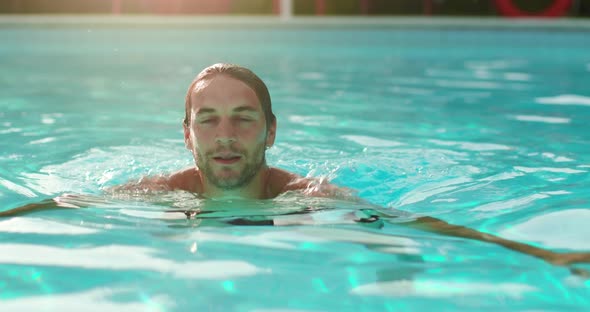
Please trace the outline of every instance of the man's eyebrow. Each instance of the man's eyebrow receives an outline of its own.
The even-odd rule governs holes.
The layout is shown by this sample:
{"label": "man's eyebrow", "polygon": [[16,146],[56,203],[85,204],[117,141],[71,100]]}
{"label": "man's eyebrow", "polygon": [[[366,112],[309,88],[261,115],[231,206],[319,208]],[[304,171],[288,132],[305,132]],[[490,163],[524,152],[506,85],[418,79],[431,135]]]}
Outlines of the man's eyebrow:
{"label": "man's eyebrow", "polygon": [[257,109],[250,106],[241,106],[234,109],[233,108],[233,112],[238,112],[236,113],[245,112],[251,112],[258,113],[258,111]]}
{"label": "man's eyebrow", "polygon": [[206,114],[215,113],[216,110],[212,108],[199,108],[196,114],[199,115]]}
{"label": "man's eyebrow", "polygon": [[[231,110],[235,113],[240,113],[244,112],[249,113],[256,113],[260,112],[257,109],[250,106],[240,106]],[[205,107],[206,108],[199,108],[195,115],[197,115],[212,114],[217,112],[217,110],[213,108],[209,108]]]}

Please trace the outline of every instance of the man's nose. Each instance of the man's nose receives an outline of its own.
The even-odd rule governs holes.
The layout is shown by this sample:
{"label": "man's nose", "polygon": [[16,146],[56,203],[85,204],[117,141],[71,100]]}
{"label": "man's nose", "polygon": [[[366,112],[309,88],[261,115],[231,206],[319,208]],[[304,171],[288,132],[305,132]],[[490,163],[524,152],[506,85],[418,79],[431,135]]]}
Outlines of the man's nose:
{"label": "man's nose", "polygon": [[236,141],[236,130],[234,126],[231,121],[232,120],[225,119],[221,120],[218,126],[216,134],[216,142],[222,144],[230,144]]}

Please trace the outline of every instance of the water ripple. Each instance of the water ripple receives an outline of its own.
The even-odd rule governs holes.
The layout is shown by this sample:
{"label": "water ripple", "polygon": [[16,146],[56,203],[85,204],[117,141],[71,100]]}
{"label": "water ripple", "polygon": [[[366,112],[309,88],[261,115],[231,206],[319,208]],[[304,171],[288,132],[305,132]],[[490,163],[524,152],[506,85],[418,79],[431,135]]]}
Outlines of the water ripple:
{"label": "water ripple", "polygon": [[126,245],[113,245],[97,247],[72,249],[26,244],[0,244],[0,248],[4,252],[0,253],[0,263],[5,264],[34,265],[84,268],[91,269],[116,270],[149,270],[164,273],[169,273],[179,278],[196,279],[222,279],[256,275],[260,273],[268,273],[268,270],[263,269],[244,261],[235,260],[205,261],[194,261],[178,262],[151,256],[159,252],[156,249]]}
{"label": "water ripple", "polygon": [[536,122],[554,124],[566,124],[571,122],[571,118],[553,117],[546,116],[532,115],[518,115],[511,117],[519,121],[532,122]]}
{"label": "water ripple", "polygon": [[498,201],[482,205],[481,205],[470,210],[472,211],[493,212],[503,213],[509,210],[521,209],[528,206],[532,203],[540,199],[545,199],[551,196],[548,194],[540,193],[538,194],[533,194],[521,197],[508,199],[509,200]]}
{"label": "water ripple", "polygon": [[530,81],[531,79],[531,75],[526,73],[513,72],[509,72],[504,74],[504,78],[507,80],[514,81]]}
{"label": "water ripple", "polygon": [[552,97],[540,97],[535,99],[536,103],[540,104],[551,105],[573,105],[586,106],[590,106],[590,97],[572,94],[566,94],[564,95],[560,95]]}
{"label": "water ripple", "polygon": [[511,147],[504,145],[493,143],[476,143],[472,142],[450,141],[445,141],[441,140],[431,139],[429,142],[439,145],[446,146],[457,146],[461,149],[472,151],[483,151],[506,150],[510,150]]}
{"label": "water ripple", "polygon": [[568,168],[561,168],[545,167],[541,167],[537,168],[520,166],[515,166],[514,169],[527,173],[544,172],[562,173],[573,174],[583,173],[587,172],[587,171]]}
{"label": "water ripple", "polygon": [[53,221],[36,218],[13,218],[4,221],[0,221],[0,232],[11,233],[27,233],[40,234],[63,235],[74,235],[93,234],[99,232],[99,231],[92,229],[76,226],[61,223]]}
{"label": "water ripple", "polygon": [[7,180],[0,177],[0,185],[3,186],[8,189],[24,196],[32,198],[37,196],[35,193],[28,188]]}
{"label": "water ripple", "polygon": [[36,144],[44,144],[52,142],[56,140],[56,138],[54,137],[47,137],[42,139],[30,141],[29,144],[35,145]]}
{"label": "water ripple", "polygon": [[21,128],[7,128],[9,129],[0,130],[0,134],[1,134],[18,133],[23,131],[23,129]]}
{"label": "water ripple", "polygon": [[552,153],[545,152],[541,154],[542,156],[550,159],[554,161],[555,162],[570,162],[575,160],[564,156],[558,156]]}
{"label": "water ripple", "polygon": [[403,143],[389,140],[385,140],[367,136],[353,135],[344,135],[340,137],[346,139],[361,145],[369,147],[393,147],[403,145]]}
{"label": "water ripple", "polygon": [[569,209],[567,210],[557,211],[533,216],[528,220],[521,223],[516,223],[511,226],[498,232],[500,235],[507,238],[522,241],[533,241],[551,248],[565,248],[573,250],[590,250],[590,240],[586,239],[590,236],[590,227],[587,226],[590,224],[590,209]]}
{"label": "water ripple", "polygon": [[461,80],[437,80],[433,83],[438,87],[445,88],[450,88],[473,89],[500,89],[505,88],[505,85],[499,83],[486,81]]}
{"label": "water ripple", "polygon": [[472,181],[472,179],[467,177],[460,177],[456,178],[447,180],[441,182],[433,183],[429,183],[426,185],[414,188],[406,194],[402,196],[399,200],[398,205],[401,206],[423,201],[426,199],[435,195],[442,194],[447,192],[452,191]]}
{"label": "water ripple", "polygon": [[166,295],[152,296],[149,302],[142,301],[126,302],[121,302],[115,298],[122,295],[129,295],[133,296],[137,294],[137,289],[126,289],[110,287],[108,288],[97,288],[82,292],[78,292],[66,294],[55,294],[40,296],[30,296],[14,299],[6,299],[2,300],[2,307],[3,311],[29,311],[34,306],[36,311],[54,311],[58,310],[65,311],[83,311],[92,312],[115,311],[137,312],[152,311],[166,311],[163,306],[170,307],[174,306],[173,300]]}
{"label": "water ripple", "polygon": [[448,281],[426,280],[403,280],[399,281],[392,281],[372,283],[359,286],[351,290],[351,294],[357,295],[368,296],[408,297],[409,296],[435,298],[454,297],[458,295],[463,296],[472,296],[476,295],[485,296],[491,295],[496,296],[505,296],[513,298],[521,298],[525,293],[536,291],[535,287],[526,284],[516,283],[493,283],[461,281],[462,282]]}

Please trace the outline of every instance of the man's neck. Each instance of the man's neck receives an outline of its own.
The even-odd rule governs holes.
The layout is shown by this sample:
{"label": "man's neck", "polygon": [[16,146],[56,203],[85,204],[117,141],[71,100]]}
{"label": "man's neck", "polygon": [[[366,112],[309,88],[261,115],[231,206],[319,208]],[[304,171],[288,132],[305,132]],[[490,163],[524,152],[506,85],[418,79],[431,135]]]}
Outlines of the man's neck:
{"label": "man's neck", "polygon": [[225,189],[217,187],[206,178],[200,170],[199,172],[199,176],[201,180],[202,191],[201,195],[208,198],[222,199],[224,198],[229,199],[233,198],[250,199],[261,199],[266,198],[268,173],[269,168],[264,164],[254,177],[245,185],[232,189]]}

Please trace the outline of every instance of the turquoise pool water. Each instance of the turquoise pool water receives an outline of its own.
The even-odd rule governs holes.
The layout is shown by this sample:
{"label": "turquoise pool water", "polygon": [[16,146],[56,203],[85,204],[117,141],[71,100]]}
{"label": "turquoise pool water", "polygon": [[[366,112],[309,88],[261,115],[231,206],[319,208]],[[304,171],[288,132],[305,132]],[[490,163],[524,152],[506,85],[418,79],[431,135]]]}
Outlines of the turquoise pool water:
{"label": "turquoise pool water", "polygon": [[[346,214],[366,209],[367,205],[286,195],[270,201],[206,201],[184,193],[107,196],[102,189],[148,174],[165,173],[191,165],[191,156],[183,147],[181,127],[185,88],[202,67],[221,61],[238,63],[253,69],[268,83],[278,121],[277,143],[268,153],[269,164],[305,175],[327,177],[334,183],[355,189],[361,197],[385,211],[396,209],[434,217],[555,251],[589,251],[590,91],[590,38],[585,31],[448,27],[281,27],[180,25],[159,26],[75,24],[1,24],[0,38],[0,211],[68,193],[85,195],[71,201],[84,202],[86,209],[44,211],[17,218],[0,219],[0,311],[87,311],[420,311],[585,311],[590,309],[590,282],[561,267],[495,245],[427,233],[385,221],[384,225],[341,224]],[[281,227],[228,225],[222,221],[235,216],[257,218],[297,211],[307,207],[329,209],[298,216],[309,225]],[[208,212],[205,219],[189,220],[164,210],[199,207]],[[590,265],[580,264],[575,268],[590,270]]]}

